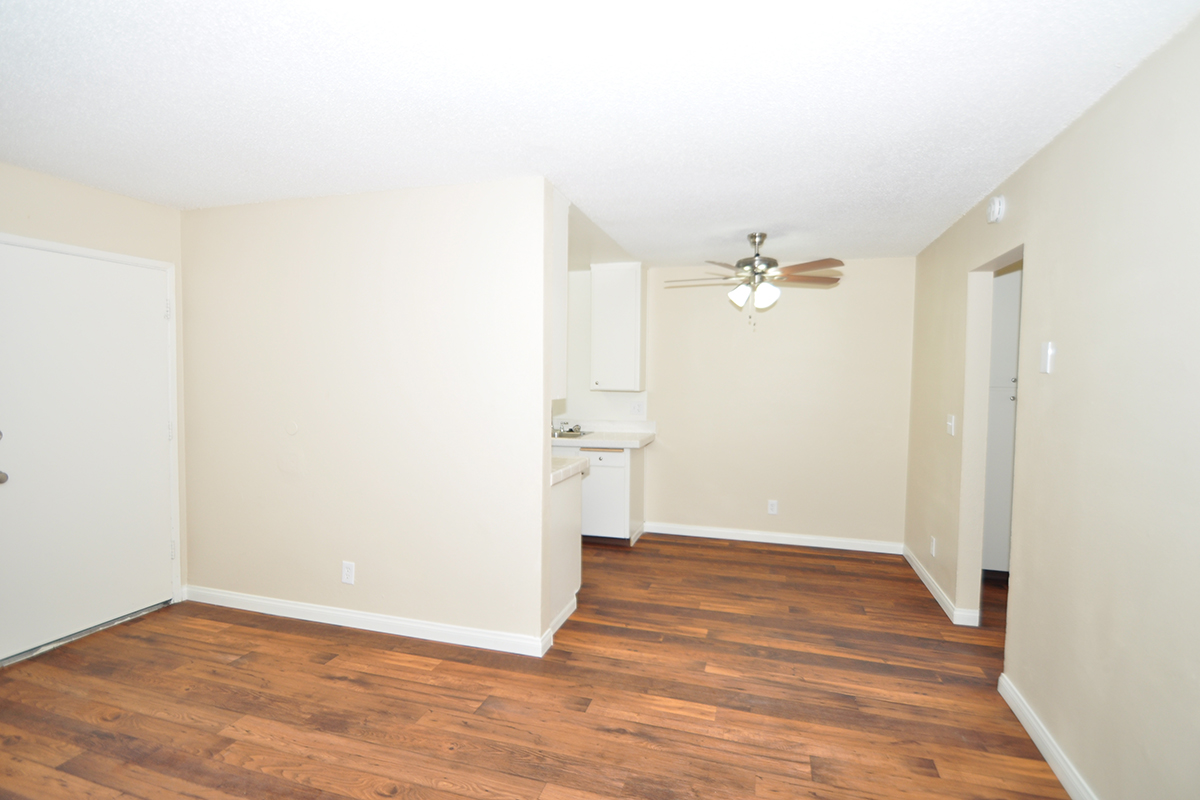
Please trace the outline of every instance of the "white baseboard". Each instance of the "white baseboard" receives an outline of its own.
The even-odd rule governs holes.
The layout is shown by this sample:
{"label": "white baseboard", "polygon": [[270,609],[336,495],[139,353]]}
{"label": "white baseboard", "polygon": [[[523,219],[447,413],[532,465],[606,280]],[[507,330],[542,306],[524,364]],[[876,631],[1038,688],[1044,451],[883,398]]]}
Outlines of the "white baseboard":
{"label": "white baseboard", "polygon": [[897,542],[809,535],[805,534],[736,529],[658,522],[645,522],[644,532],[730,540],[836,549],[889,554],[902,554],[904,544]]}
{"label": "white baseboard", "polygon": [[903,548],[903,553],[906,559],[953,623],[957,625],[978,627],[980,623],[980,609],[964,609],[956,607],[947,594],[916,557],[911,549],[906,544]]}
{"label": "white baseboard", "polygon": [[[417,620],[388,615],[259,596],[197,586],[187,585],[183,594],[187,600],[290,618],[324,623],[427,640],[539,657],[552,645],[554,626],[541,637]],[[573,599],[563,621],[575,607]]]}
{"label": "white baseboard", "polygon": [[1001,673],[998,684],[998,690],[1025,729],[1072,800],[1099,800],[1098,796],[1087,783],[1020,692],[1005,673]]}
{"label": "white baseboard", "polygon": [[570,600],[567,604],[555,617],[551,622],[546,632],[544,632],[541,638],[541,645],[542,649],[540,655],[542,655],[549,650],[553,643],[553,635],[566,621],[577,608],[576,596],[572,596]]}

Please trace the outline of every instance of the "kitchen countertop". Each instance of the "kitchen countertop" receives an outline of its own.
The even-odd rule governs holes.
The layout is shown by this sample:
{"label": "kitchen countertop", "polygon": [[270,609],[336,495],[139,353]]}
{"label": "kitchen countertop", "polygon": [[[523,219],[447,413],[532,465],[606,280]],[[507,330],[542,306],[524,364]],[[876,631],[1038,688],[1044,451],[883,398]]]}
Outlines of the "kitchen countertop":
{"label": "kitchen countertop", "polygon": [[622,449],[635,449],[643,447],[654,441],[656,433],[650,432],[630,432],[596,431],[577,438],[572,437],[564,438],[551,438],[551,447],[592,447]]}
{"label": "kitchen countertop", "polygon": [[589,471],[589,461],[587,457],[581,456],[573,457],[552,457],[550,479],[550,485],[553,486],[577,474],[587,475]]}

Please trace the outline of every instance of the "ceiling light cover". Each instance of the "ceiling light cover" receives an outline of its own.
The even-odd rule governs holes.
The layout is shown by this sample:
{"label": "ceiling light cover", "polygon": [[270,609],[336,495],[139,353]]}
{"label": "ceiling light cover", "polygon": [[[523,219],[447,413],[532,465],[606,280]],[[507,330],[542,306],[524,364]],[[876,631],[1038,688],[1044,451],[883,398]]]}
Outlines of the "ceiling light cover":
{"label": "ceiling light cover", "polygon": [[743,308],[751,292],[751,288],[748,284],[742,283],[728,293],[729,299],[736,304],[739,308]]}
{"label": "ceiling light cover", "polygon": [[775,303],[779,298],[781,294],[781,290],[776,286],[770,283],[761,283],[755,291],[754,305],[756,309],[766,309]]}

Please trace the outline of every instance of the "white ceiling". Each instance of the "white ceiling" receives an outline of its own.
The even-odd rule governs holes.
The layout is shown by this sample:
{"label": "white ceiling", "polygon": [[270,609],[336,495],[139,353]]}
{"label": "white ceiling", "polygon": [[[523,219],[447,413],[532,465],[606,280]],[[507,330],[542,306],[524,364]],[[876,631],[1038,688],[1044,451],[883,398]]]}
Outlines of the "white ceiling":
{"label": "white ceiling", "polygon": [[635,257],[660,264],[747,255],[746,232],[768,230],[767,253],[782,258],[911,255],[920,250],[1200,12],[1200,0],[1008,0],[992,2],[653,2],[364,2],[333,0],[163,2],[159,0],[0,0],[0,160],[180,209],[542,174]]}

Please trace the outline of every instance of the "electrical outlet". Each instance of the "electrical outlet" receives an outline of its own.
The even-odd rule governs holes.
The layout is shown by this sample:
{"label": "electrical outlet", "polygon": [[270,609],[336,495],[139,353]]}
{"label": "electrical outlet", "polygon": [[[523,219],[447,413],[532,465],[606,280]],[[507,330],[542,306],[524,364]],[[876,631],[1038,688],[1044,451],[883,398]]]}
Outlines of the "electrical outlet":
{"label": "electrical outlet", "polygon": [[768,514],[774,515],[778,513],[778,501],[773,499],[767,501],[767,510]]}
{"label": "electrical outlet", "polygon": [[634,401],[629,404],[630,413],[636,415],[642,415],[646,413],[645,401]]}
{"label": "electrical outlet", "polygon": [[348,561],[342,561],[342,582],[348,584],[355,584],[355,566],[354,562]]}
{"label": "electrical outlet", "polygon": [[930,554],[932,557],[936,557],[936,538],[931,536],[930,539]]}
{"label": "electrical outlet", "polygon": [[955,422],[956,424],[955,416],[951,414],[947,416],[946,426],[948,435],[955,436]]}

